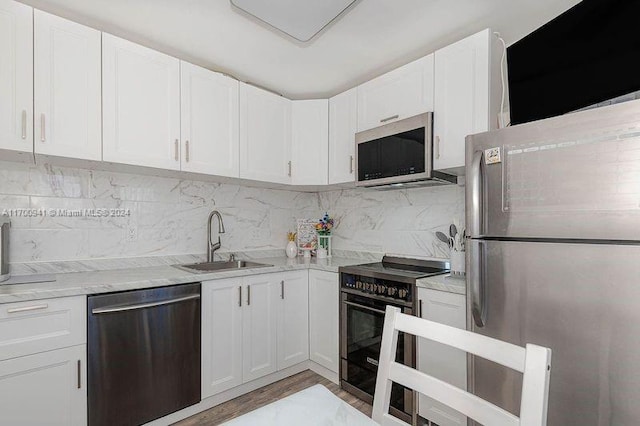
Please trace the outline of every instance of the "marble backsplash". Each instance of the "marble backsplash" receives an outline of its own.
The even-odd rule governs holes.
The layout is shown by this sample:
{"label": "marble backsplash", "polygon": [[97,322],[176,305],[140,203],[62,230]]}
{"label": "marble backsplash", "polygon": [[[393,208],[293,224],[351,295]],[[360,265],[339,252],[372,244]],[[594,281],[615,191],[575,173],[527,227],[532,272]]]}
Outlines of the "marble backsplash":
{"label": "marble backsplash", "polygon": [[319,217],[318,194],[254,188],[235,185],[60,167],[48,165],[30,165],[0,161],[0,215],[4,209],[56,209],[60,211],[77,211],[81,209],[118,209],[131,215],[120,217],[54,217],[50,215],[30,217],[12,217],[10,262],[23,262],[159,256],[190,254],[203,254],[206,250],[206,221],[211,210],[218,209],[223,216],[226,233],[222,235],[222,251],[253,251],[283,249],[287,241],[286,233],[294,228],[296,217]]}
{"label": "marble backsplash", "polygon": [[378,253],[390,253],[411,256],[449,258],[449,247],[435,238],[435,232],[440,231],[448,234],[449,226],[453,221],[464,224],[464,187],[455,185],[387,190],[365,189],[349,189],[319,193],[320,206],[321,210],[330,212],[337,224],[333,234],[333,248],[339,250],[360,251]]}
{"label": "marble backsplash", "polygon": [[117,209],[131,214],[121,217],[64,217],[58,216],[12,217],[10,262],[17,263],[71,261],[106,259],[105,267],[117,259],[134,257],[147,258],[162,256],[189,256],[200,259],[206,250],[206,220],[211,210],[217,209],[223,215],[226,233],[222,235],[222,252],[269,253],[285,248],[287,231],[294,230],[296,218],[318,218],[327,210],[336,220],[333,241],[334,252],[340,256],[363,257],[363,261],[376,258],[383,253],[445,258],[449,257],[448,247],[435,238],[435,230],[446,232],[452,220],[462,221],[464,217],[464,188],[459,186],[431,187],[382,191],[371,189],[348,189],[314,193],[254,188],[232,184],[217,183],[43,165],[32,165],[0,161],[0,215],[4,210],[19,209],[74,211],[85,209]]}

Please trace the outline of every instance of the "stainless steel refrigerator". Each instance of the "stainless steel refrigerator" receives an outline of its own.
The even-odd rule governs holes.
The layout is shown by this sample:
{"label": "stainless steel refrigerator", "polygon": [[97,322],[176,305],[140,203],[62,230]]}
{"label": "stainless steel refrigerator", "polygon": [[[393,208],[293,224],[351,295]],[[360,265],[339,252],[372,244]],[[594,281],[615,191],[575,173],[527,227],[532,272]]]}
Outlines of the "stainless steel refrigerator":
{"label": "stainless steel refrigerator", "polygon": [[[521,345],[533,343],[552,348],[548,424],[552,426],[640,425],[640,100],[627,103],[581,112],[467,137],[466,150],[466,191],[468,328],[478,333]],[[469,357],[468,389],[481,397],[501,406],[517,415],[520,402],[521,375],[486,361]]]}

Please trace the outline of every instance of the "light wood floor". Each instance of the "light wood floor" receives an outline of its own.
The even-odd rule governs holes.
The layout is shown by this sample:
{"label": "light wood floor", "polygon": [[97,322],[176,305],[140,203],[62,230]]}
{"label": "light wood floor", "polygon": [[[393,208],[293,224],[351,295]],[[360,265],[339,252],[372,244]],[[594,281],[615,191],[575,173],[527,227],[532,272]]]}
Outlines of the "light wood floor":
{"label": "light wood floor", "polygon": [[174,424],[174,426],[187,426],[202,425],[211,426],[219,424],[300,391],[316,384],[322,384],[336,395],[370,417],[372,406],[354,396],[340,389],[338,385],[307,369],[306,371],[258,389]]}

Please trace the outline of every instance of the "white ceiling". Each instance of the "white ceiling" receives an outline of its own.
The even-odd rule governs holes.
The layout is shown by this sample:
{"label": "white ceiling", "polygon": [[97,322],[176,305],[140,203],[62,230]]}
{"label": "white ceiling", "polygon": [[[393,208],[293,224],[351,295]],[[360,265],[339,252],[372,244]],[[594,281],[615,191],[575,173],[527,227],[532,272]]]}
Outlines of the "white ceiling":
{"label": "white ceiling", "polygon": [[206,67],[233,75],[238,79],[263,86],[293,99],[322,98],[334,95],[489,26],[501,33],[509,45],[579,2],[579,0],[359,0],[342,16],[307,43],[298,42],[232,6],[228,0],[21,0],[35,7],[131,40]]}

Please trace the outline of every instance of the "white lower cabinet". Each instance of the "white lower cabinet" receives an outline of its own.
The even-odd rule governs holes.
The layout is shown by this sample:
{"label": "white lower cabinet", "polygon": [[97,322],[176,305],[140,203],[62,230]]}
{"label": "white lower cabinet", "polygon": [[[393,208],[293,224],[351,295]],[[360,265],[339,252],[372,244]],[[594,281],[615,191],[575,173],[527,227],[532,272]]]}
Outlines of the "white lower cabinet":
{"label": "white lower cabinet", "polygon": [[308,271],[304,270],[282,274],[280,284],[280,301],[278,311],[278,363],[278,370],[293,366],[309,359],[309,329],[308,302],[309,298]]}
{"label": "white lower cabinet", "polygon": [[338,321],[339,313],[339,274],[335,273],[315,270],[309,270],[309,336],[310,360],[338,374],[339,358],[339,325]]}
{"label": "white lower cabinet", "polygon": [[86,425],[87,421],[86,362],[86,344],[0,361],[0,424],[18,426],[49,425],[53,426]]}
{"label": "white lower cabinet", "polygon": [[[459,388],[466,390],[466,366],[467,360],[465,352],[425,339],[418,339],[417,349],[418,359],[418,369],[424,372]],[[466,329],[466,300],[464,295],[450,293],[428,289],[418,288],[418,294],[421,316],[426,319],[462,329]],[[418,411],[420,416],[440,426],[452,426],[467,425],[467,418],[462,414],[426,396],[419,395],[419,401]]]}
{"label": "white lower cabinet", "polygon": [[245,277],[244,281],[246,290],[246,306],[243,312],[243,381],[247,382],[277,371],[277,350],[276,343],[277,315],[276,310],[279,285],[279,274],[267,274]]}
{"label": "white lower cabinet", "polygon": [[242,279],[229,279],[206,282],[202,282],[202,299],[201,303],[202,323],[202,398],[208,397],[239,385],[243,383],[242,370],[242,335],[243,331],[242,322]]}
{"label": "white lower cabinet", "polygon": [[308,272],[300,271],[259,275],[202,282],[202,398],[206,398],[259,378],[308,360]]}

